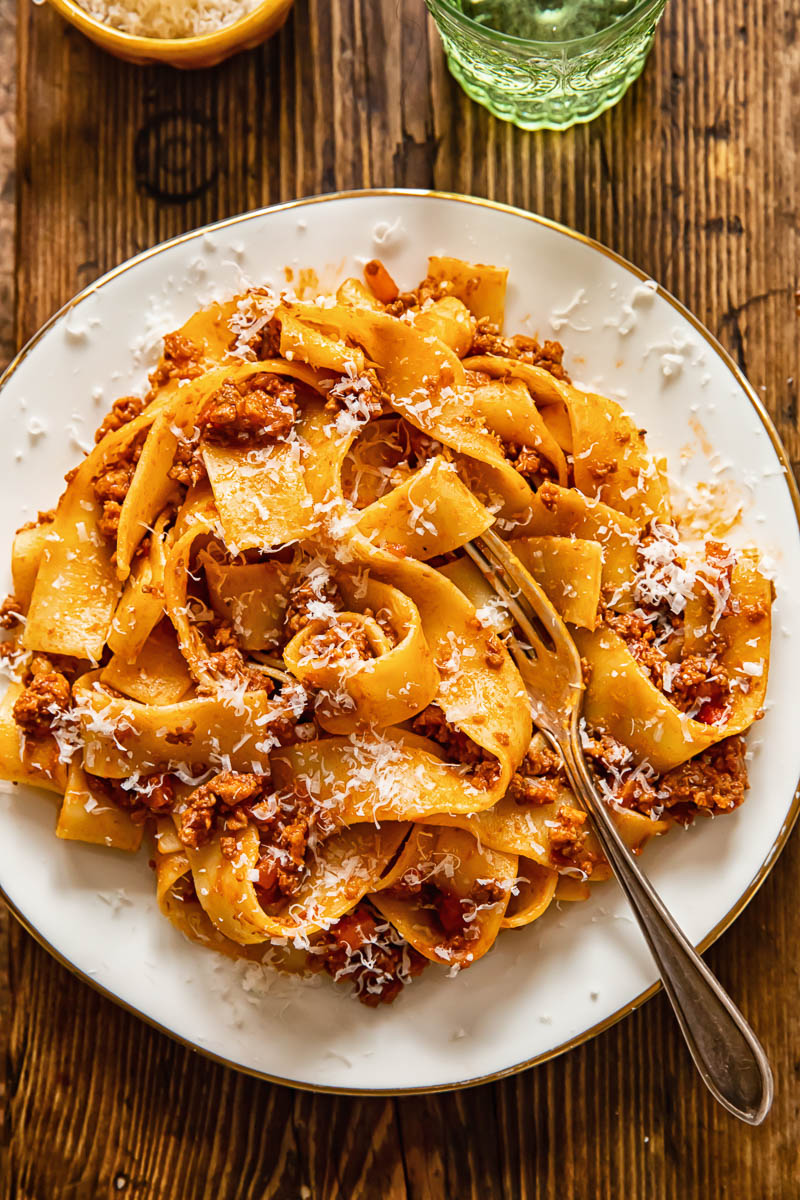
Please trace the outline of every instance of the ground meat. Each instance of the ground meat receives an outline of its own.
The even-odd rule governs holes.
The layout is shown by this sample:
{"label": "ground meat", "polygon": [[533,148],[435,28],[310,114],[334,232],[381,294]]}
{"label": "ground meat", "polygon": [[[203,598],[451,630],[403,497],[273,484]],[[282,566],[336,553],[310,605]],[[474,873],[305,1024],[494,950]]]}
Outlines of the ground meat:
{"label": "ground meat", "polygon": [[351,622],[339,620],[313,635],[304,645],[304,654],[313,659],[318,665],[331,666],[339,664],[349,664],[353,666],[376,657],[364,627]]}
{"label": "ground meat", "polygon": [[[247,330],[236,334],[229,344],[228,348],[234,356],[255,361],[262,361],[279,358],[280,354],[281,326],[279,320],[274,317],[252,332]],[[252,294],[257,294],[269,295],[265,291],[255,288]]]}
{"label": "ground meat", "polygon": [[169,477],[187,488],[195,486],[207,478],[207,473],[202,454],[202,448],[198,440],[188,440],[181,438],[177,442],[173,459],[173,464],[169,472]]}
{"label": "ground meat", "polygon": [[584,730],[581,735],[584,754],[599,782],[606,797],[623,806],[657,816],[661,807],[654,790],[653,783],[657,778],[651,767],[638,767],[630,749],[610,735]]}
{"label": "ground meat", "polygon": [[17,597],[11,594],[5,598],[0,606],[0,628],[10,630],[19,625],[23,617],[23,609]]}
{"label": "ground meat", "polygon": [[306,874],[306,850],[310,834],[316,823],[316,815],[306,795],[292,794],[292,803],[279,805],[276,815],[267,822],[260,825],[261,841],[260,855],[256,867],[258,878],[254,885],[260,902],[264,906],[276,903],[284,897],[290,897],[296,894],[303,882]]}
{"label": "ground meat", "polygon": [[659,777],[655,776],[649,779],[635,778],[625,781],[618,790],[618,803],[649,815],[660,815],[662,811],[683,824],[691,824],[699,813],[718,815],[733,811],[742,803],[748,786],[744,739],[740,736],[733,736],[722,740],[688,761]]}
{"label": "ground meat", "polygon": [[631,654],[659,689],[664,690],[664,672],[669,662],[663,650],[656,643],[656,629],[653,621],[648,620],[647,616],[641,609],[626,613],[605,612],[603,621],[624,641]]}
{"label": "ground meat", "polygon": [[175,800],[175,789],[172,777],[166,774],[157,774],[139,778],[134,788],[125,789],[116,781],[95,776],[87,776],[87,785],[94,795],[109,801],[128,812],[134,824],[143,824],[149,817],[163,815],[173,811]]}
{"label": "ground meat", "polygon": [[607,480],[608,476],[617,472],[619,465],[616,461],[610,460],[593,460],[588,463],[588,470],[592,477],[598,482]]}
{"label": "ground meat", "polygon": [[582,735],[582,743],[584,754],[593,766],[605,772],[619,772],[633,763],[633,757],[629,748],[610,735],[584,731]]}
{"label": "ground meat", "polygon": [[725,667],[713,658],[705,655],[689,654],[680,662],[677,673],[671,679],[669,696],[673,703],[683,711],[695,710],[697,719],[709,724],[715,724],[725,717],[730,698],[730,678]]}
{"label": "ground meat", "polygon": [[470,899],[478,906],[500,904],[508,893],[507,888],[495,880],[488,879],[475,883],[470,893]]}
{"label": "ground meat", "polygon": [[45,654],[34,651],[27,665],[26,681],[38,675],[54,671],[64,675],[71,683],[77,675],[82,673],[85,668],[81,667],[80,661],[68,655],[56,654]]}
{"label": "ground meat", "polygon": [[537,805],[555,802],[563,792],[565,781],[562,759],[544,743],[539,744],[537,740],[532,743],[509,786],[509,795],[520,805]]}
{"label": "ground meat", "polygon": [[574,867],[587,876],[591,875],[598,858],[586,845],[589,834],[588,828],[584,828],[587,821],[587,813],[563,804],[558,810],[556,816],[558,824],[549,830],[551,857],[557,865],[564,867]]}
{"label": "ground meat", "polygon": [[165,336],[163,356],[158,366],[148,379],[152,388],[147,400],[152,399],[156,390],[173,378],[182,379],[195,379],[203,373],[202,360],[203,350],[178,330]]}
{"label": "ground meat", "polygon": [[295,383],[266,371],[236,383],[232,380],[226,380],[206,404],[199,417],[198,423],[205,441],[224,446],[261,444],[286,438],[293,428],[297,410]]}
{"label": "ground meat", "polygon": [[487,318],[480,318],[477,323],[469,356],[496,355],[501,357],[514,359],[534,365],[546,370],[556,378],[569,382],[569,377],[563,366],[563,348],[559,342],[548,340],[541,344],[535,339],[520,334],[510,338],[502,337],[497,326]]}
{"label": "ground meat", "polygon": [[[732,573],[735,562],[735,556],[728,545],[710,539],[704,546],[705,562],[697,568],[697,582],[699,586],[695,590],[708,617],[708,628],[703,641],[705,647],[709,647],[714,640],[716,625],[721,618],[729,615],[733,611],[731,596]],[[715,629],[710,628],[713,622]]]}
{"label": "ground meat", "polygon": [[744,737],[734,736],[722,740],[699,755],[662,776],[656,791],[659,799],[672,816],[684,823],[690,823],[699,812],[718,814],[731,812],[742,803],[748,786]]}
{"label": "ground meat", "polygon": [[558,799],[561,789],[555,779],[528,777],[518,772],[511,779],[508,790],[509,795],[518,805],[542,805],[552,803]]}
{"label": "ground meat", "polygon": [[727,544],[711,539],[705,541],[705,556],[707,564],[716,571],[725,574],[728,584],[730,584],[735,558],[731,549]]}
{"label": "ground meat", "polygon": [[332,606],[336,610],[340,610],[344,604],[335,580],[329,576],[323,578],[321,574],[315,572],[295,583],[290,591],[284,618],[284,632],[287,639],[291,638],[315,618],[315,608],[322,603]]}
{"label": "ground meat", "polygon": [[359,1000],[370,1007],[392,1002],[410,979],[420,974],[427,964],[427,960],[415,950],[366,902],[362,902],[350,913],[343,917],[324,933],[309,957],[309,966],[327,971],[336,981],[349,980]]}
{"label": "ground meat", "polygon": [[469,895],[459,895],[444,883],[429,877],[430,864],[420,864],[419,868],[411,868],[388,892],[397,898],[414,900],[419,907],[429,912],[450,950],[465,947],[480,936],[480,928],[475,919],[478,909],[501,903],[508,893],[495,881],[489,880],[474,883]]}
{"label": "ground meat", "polygon": [[[205,665],[210,672],[223,679],[228,679],[238,683],[246,682],[246,691],[264,691],[270,696],[274,690],[274,682],[261,670],[247,661],[233,626],[230,622],[220,619],[204,624],[203,629],[204,640],[208,649],[208,656]],[[203,693],[205,689],[202,685],[198,692]]]}
{"label": "ground meat", "polygon": [[93,481],[93,487],[96,498],[102,504],[102,510],[98,525],[99,533],[111,540],[115,540],[117,536],[122,505],[130,487],[143,447],[147,431],[143,432],[105,464]]}
{"label": "ground meat", "polygon": [[656,818],[660,815],[663,805],[658,796],[659,777],[646,762],[638,765],[630,749],[612,736],[583,730],[582,743],[585,756],[598,780],[606,798],[624,807],[634,809]]}
{"label": "ground meat", "polygon": [[139,415],[144,407],[144,402],[141,398],[133,396],[124,396],[115,401],[110,412],[105,417],[95,433],[95,442],[99,443],[106,435],[119,429]]}
{"label": "ground meat", "polygon": [[242,805],[256,803],[262,799],[270,778],[264,775],[240,774],[226,770],[194,790],[189,796],[187,806],[181,816],[179,836],[183,844],[189,848],[197,849],[209,840],[218,810],[222,810],[226,820],[237,815],[237,811]]}
{"label": "ground meat", "polygon": [[692,712],[698,719],[707,723],[716,723],[724,717],[730,698],[730,680],[726,667],[712,654],[691,653],[677,659],[668,653],[671,646],[677,650],[682,636],[678,617],[669,617],[674,633],[664,632],[663,623],[655,623],[641,608],[632,612],[621,614],[610,612],[604,614],[604,623],[621,637],[632,655],[647,673],[652,681],[677,708],[684,712]]}
{"label": "ground meat", "polygon": [[491,669],[497,670],[501,668],[505,661],[505,654],[504,647],[495,633],[488,633],[486,640],[484,655],[484,662]]}
{"label": "ground meat", "polygon": [[660,776],[651,769],[637,767],[630,749],[608,735],[584,734],[583,741],[584,752],[618,804],[657,818],[663,812],[684,824],[690,824],[699,812],[718,814],[729,812],[741,804],[748,786],[744,737],[737,736],[725,738],[685,763]]}
{"label": "ground meat", "polygon": [[532,776],[541,776],[564,777],[563,764],[560,756],[543,741],[534,740],[530,746],[524,757],[519,769],[521,773]]}
{"label": "ground meat", "polygon": [[239,639],[232,622],[219,618],[206,624],[204,631],[206,640],[211,648],[215,651],[223,651],[229,648],[240,649]]}
{"label": "ground meat", "polygon": [[61,665],[61,659],[54,660],[44,655],[37,654],[32,657],[26,672],[26,685],[14,705],[13,716],[16,724],[29,736],[43,736],[49,733],[53,720],[68,709],[71,704],[71,685],[63,670],[58,669]]}
{"label": "ground meat", "polygon": [[225,858],[234,859],[238,851],[236,833],[252,824],[258,830],[260,842],[259,856],[254,869],[258,875],[253,881],[260,903],[267,906],[296,893],[305,878],[307,844],[313,830],[317,842],[332,832],[332,825],[314,806],[307,792],[298,788],[291,792],[269,795],[270,776],[234,773],[227,770],[192,792],[182,817],[179,835],[184,845],[195,848],[206,843],[216,828],[220,833],[220,847]]}
{"label": "ground meat", "polygon": [[497,758],[475,742],[467,735],[448,723],[442,710],[438,705],[431,704],[415,717],[412,726],[415,732],[436,742],[444,748],[447,754],[457,761],[470,767],[470,779],[475,787],[490,788],[495,784],[500,774],[500,764]]}
{"label": "ground meat", "polygon": [[[355,414],[364,422],[380,415],[384,408],[389,406],[389,396],[382,388],[376,372],[373,368],[368,368],[360,377],[354,378],[344,375],[330,388],[325,405],[326,410],[334,412],[349,411]],[[363,383],[366,379],[368,386]]]}
{"label": "ground meat", "polygon": [[641,608],[627,613],[605,612],[604,617],[605,623],[625,641],[629,643],[644,641],[650,643],[655,640],[655,633],[652,622]]}
{"label": "ground meat", "polygon": [[381,629],[389,642],[393,647],[397,645],[401,639],[392,622],[392,614],[388,609],[382,608],[375,611],[370,608],[365,608],[363,614],[365,617],[373,619]]}
{"label": "ground meat", "polygon": [[555,479],[556,471],[552,463],[535,449],[531,447],[515,443],[504,443],[503,450],[506,458],[511,466],[528,481],[537,484],[542,480],[548,478]]}
{"label": "ground meat", "polygon": [[764,599],[759,600],[752,603],[745,603],[737,599],[732,601],[731,608],[751,623],[756,623],[768,615],[770,611],[770,603]]}
{"label": "ground meat", "polygon": [[475,787],[485,789],[491,789],[497,782],[501,772],[500,762],[493,755],[483,752],[484,756],[471,771],[470,780]]}
{"label": "ground meat", "polygon": [[257,360],[261,361],[278,358],[280,352],[281,328],[278,319],[273,319],[264,326],[249,344]]}
{"label": "ground meat", "polygon": [[237,683],[246,682],[246,691],[263,691],[270,695],[274,692],[274,683],[264,672],[248,664],[241,651],[231,646],[223,650],[211,654],[207,660],[206,665],[213,674],[222,678],[231,680]]}
{"label": "ground meat", "polygon": [[400,293],[395,300],[385,306],[387,312],[398,317],[409,311],[420,308],[428,302],[438,300],[452,293],[452,282],[434,279],[427,276],[414,291]]}
{"label": "ground meat", "polygon": [[555,512],[559,505],[561,493],[554,484],[545,481],[537,491],[537,498],[540,499],[546,509],[551,512]]}

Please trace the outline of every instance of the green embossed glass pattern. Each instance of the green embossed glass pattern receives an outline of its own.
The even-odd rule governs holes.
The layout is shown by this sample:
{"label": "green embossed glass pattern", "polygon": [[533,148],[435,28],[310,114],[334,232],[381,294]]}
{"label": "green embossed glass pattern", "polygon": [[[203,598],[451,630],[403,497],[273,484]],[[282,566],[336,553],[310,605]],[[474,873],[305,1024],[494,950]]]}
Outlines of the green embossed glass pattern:
{"label": "green embossed glass pattern", "polygon": [[641,72],[667,0],[426,0],[441,35],[451,73],[474,100],[488,108],[493,114],[526,129],[561,129],[592,119],[617,102]]}

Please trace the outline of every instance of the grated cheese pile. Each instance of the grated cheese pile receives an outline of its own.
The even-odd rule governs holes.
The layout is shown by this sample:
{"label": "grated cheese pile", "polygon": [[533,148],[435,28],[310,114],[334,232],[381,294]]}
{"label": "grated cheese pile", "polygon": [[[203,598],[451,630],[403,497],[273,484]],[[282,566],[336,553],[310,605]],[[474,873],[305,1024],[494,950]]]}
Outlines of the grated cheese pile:
{"label": "grated cheese pile", "polygon": [[179,39],[213,33],[223,26],[229,25],[249,14],[258,6],[261,0],[78,0],[82,8],[93,18],[122,32],[138,36],[166,39]]}

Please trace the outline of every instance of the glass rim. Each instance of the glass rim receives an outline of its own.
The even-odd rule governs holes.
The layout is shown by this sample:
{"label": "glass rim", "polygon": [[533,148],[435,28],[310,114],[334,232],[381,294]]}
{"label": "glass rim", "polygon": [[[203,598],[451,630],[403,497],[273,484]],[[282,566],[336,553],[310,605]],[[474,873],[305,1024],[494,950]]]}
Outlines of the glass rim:
{"label": "glass rim", "polygon": [[641,0],[628,12],[603,30],[573,38],[546,41],[526,38],[498,31],[477,21],[455,6],[454,0],[425,0],[435,20],[437,10],[444,11],[463,27],[466,32],[481,36],[494,45],[506,47],[517,52],[527,48],[537,51],[552,51],[568,47],[572,48],[595,45],[613,33],[614,38],[628,29],[646,10],[666,7],[667,0]]}

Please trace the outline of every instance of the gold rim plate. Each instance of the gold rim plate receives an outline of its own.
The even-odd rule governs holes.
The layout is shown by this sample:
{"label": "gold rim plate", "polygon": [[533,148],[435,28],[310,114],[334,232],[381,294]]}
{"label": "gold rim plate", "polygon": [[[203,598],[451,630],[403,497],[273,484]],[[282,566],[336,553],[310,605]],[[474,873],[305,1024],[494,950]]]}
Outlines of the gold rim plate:
{"label": "gold rim plate", "polygon": [[[16,369],[49,330],[77,304],[129,269],[169,248],[265,214],[358,197],[415,197],[452,201],[500,211],[538,224],[584,244],[619,265],[643,282],[651,278],[624,257],[599,242],[557,222],[510,205],[471,196],[420,189],[385,188],[323,194],[258,209],[203,226],[158,244],[121,264],[79,292],[37,331],[0,375],[0,392]],[[403,1088],[353,1089],[300,1082],[249,1068],[192,1043],[123,1000],[74,965],[37,931],[7,896],[0,883],[0,896],[26,931],[65,968],[96,991],[167,1036],[211,1060],[256,1078],[310,1092],[350,1095],[385,1096],[426,1094],[456,1090],[503,1079],[545,1062],[579,1046],[613,1026],[656,994],[662,986],[658,981],[610,1016],[548,1051],[497,1072],[441,1085]],[[656,293],[670,304],[690,324],[717,357],[727,366],[758,416],[782,465],[800,533],[800,494],[782,441],[761,399],[725,348],[682,303],[658,284]],[[785,845],[800,811],[800,784],[799,780],[788,812],[775,841],[753,879],[730,910],[696,946],[702,953],[723,934],[751,901],[768,876]]]}

